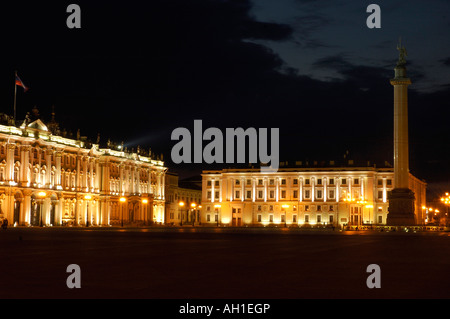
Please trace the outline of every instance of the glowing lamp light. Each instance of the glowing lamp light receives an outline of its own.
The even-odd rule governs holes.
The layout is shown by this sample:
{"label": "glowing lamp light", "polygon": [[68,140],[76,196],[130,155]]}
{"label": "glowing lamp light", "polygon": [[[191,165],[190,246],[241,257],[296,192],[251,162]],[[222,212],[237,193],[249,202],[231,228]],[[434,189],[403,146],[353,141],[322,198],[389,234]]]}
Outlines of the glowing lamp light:
{"label": "glowing lamp light", "polygon": [[284,204],[283,203],[282,208],[286,208],[284,209],[289,208],[289,205],[285,204]]}
{"label": "glowing lamp light", "polygon": [[179,206],[182,207],[185,205],[184,202],[179,202]]}
{"label": "glowing lamp light", "polygon": [[221,205],[219,204],[214,205],[215,208],[221,208]]}
{"label": "glowing lamp light", "polygon": [[92,198],[92,196],[90,195],[86,195],[83,197],[87,200],[91,200]]}
{"label": "glowing lamp light", "polygon": [[149,203],[148,202],[148,200],[146,199],[142,199],[142,203],[145,204]]}
{"label": "glowing lamp light", "polygon": [[122,202],[126,202],[126,198],[124,197],[120,197],[119,201]]}
{"label": "glowing lamp light", "polygon": [[193,208],[194,208],[198,205],[195,203],[191,203],[190,207],[191,206]]}
{"label": "glowing lamp light", "polygon": [[42,191],[38,193],[38,196],[41,197],[45,197],[46,196],[46,192]]}

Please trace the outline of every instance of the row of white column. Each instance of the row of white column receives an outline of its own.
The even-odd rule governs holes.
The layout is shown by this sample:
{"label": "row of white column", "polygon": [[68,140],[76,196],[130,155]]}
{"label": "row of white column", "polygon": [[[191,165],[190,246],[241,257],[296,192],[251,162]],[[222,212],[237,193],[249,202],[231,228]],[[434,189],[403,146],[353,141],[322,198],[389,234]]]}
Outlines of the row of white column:
{"label": "row of white column", "polygon": [[[244,184],[250,178],[229,178],[225,179],[227,192],[227,200],[231,201],[236,200],[244,201],[246,197],[245,191],[252,190],[252,195],[251,197],[253,202],[262,198],[257,197],[257,191],[263,190],[263,198],[265,202],[269,199],[268,194],[269,189],[275,188],[275,201],[280,201],[280,190],[293,190],[293,188],[286,185],[280,185],[280,177],[274,178],[275,184],[273,185],[268,185],[269,178],[263,178],[263,185],[256,183],[261,178],[251,178],[253,184],[249,185]],[[307,187],[311,190],[310,198],[307,199],[315,202],[316,198],[315,191],[317,187],[323,188],[323,197],[319,200],[325,202],[328,200],[336,201],[336,199],[340,198],[340,190],[346,187],[348,193],[353,198],[352,189],[356,186],[360,187],[360,197],[365,198],[365,177],[358,177],[359,181],[359,184],[352,184],[353,177],[346,177],[348,182],[342,186],[340,183],[339,178],[334,178],[335,184],[327,184],[328,177],[322,177],[322,184],[316,184],[316,177],[309,177],[310,183],[308,184],[304,184],[304,177],[298,177],[298,182],[296,190],[298,190],[298,197],[293,200],[303,201],[305,199],[304,192],[304,188]],[[211,202],[217,201],[217,197],[215,196],[216,188],[219,188],[219,196],[218,201],[222,202],[222,187],[223,179],[211,179]],[[335,190],[335,194],[334,198],[330,198],[327,191],[330,187]],[[235,191],[240,190],[240,194],[239,198],[235,198]],[[386,183],[384,178],[384,195],[386,192]],[[215,181],[219,181],[219,186],[215,186]],[[288,195],[287,198],[283,198],[283,200],[289,200]],[[240,180],[238,185],[235,180]]]}
{"label": "row of white column", "polygon": [[[63,152],[58,150],[48,149],[43,149],[37,153],[37,158],[35,159],[30,155],[32,151],[30,145],[24,145],[18,146],[15,144],[6,144],[6,161],[5,180],[11,183],[15,180],[15,148],[20,146],[20,167],[18,179],[20,186],[28,186],[31,181],[31,173],[29,169],[30,157],[32,166],[37,164],[40,167],[46,164],[45,179],[45,185],[41,179],[41,174],[38,174],[36,182],[47,188],[61,189],[62,181],[62,160]],[[95,192],[101,190],[105,192],[110,192],[110,174],[109,163],[106,162],[102,163],[96,158],[85,155],[77,155],[75,185],[71,185],[78,191]],[[137,165],[128,165],[120,165],[119,190],[120,194],[135,194],[141,192],[140,183],[140,172],[141,168]],[[165,175],[164,171],[153,172],[151,168],[145,168],[148,179],[144,193],[154,194],[157,199],[164,199],[165,187]],[[55,175],[54,179],[51,178],[52,156],[55,156]],[[156,184],[153,190],[151,174],[156,174]],[[41,152],[45,152],[45,164],[41,162]],[[102,170],[102,182],[99,173]]]}

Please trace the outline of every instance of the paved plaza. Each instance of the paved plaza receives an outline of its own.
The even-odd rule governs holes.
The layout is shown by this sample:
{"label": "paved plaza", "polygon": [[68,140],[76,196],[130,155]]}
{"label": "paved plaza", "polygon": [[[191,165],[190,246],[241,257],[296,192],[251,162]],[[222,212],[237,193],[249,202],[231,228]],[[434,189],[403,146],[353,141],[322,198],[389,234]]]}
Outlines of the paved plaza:
{"label": "paved plaza", "polygon": [[[450,232],[416,232],[339,231],[328,230],[314,231],[258,228],[254,229],[195,228],[189,227],[127,229],[115,228],[10,228],[0,231],[0,298],[85,298],[220,299],[269,299],[326,298],[450,298]],[[381,288],[369,289],[366,284],[367,268],[372,263],[381,267]],[[69,289],[66,284],[67,268],[71,264],[78,264],[81,270],[81,288]]]}

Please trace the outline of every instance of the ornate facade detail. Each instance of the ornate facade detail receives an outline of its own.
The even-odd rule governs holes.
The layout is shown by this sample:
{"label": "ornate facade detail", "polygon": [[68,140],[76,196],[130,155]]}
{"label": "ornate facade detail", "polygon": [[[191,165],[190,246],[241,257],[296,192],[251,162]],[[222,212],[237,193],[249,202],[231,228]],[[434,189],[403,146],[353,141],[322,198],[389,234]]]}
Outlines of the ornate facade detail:
{"label": "ornate facade detail", "polygon": [[10,225],[33,226],[59,226],[70,225],[77,226],[140,225],[165,222],[164,205],[164,183],[159,179],[152,179],[151,176],[165,176],[167,169],[162,162],[143,155],[124,152],[123,147],[110,143],[107,148],[78,139],[73,139],[53,134],[40,119],[24,122],[21,127],[0,125],[0,220],[7,218]]}

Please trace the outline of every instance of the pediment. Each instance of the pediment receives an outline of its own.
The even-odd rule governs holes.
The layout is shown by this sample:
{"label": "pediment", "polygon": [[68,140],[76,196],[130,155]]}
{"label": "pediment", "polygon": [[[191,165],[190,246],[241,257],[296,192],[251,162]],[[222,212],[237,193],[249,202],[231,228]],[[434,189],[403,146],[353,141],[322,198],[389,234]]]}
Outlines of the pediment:
{"label": "pediment", "polygon": [[27,128],[30,128],[44,131],[48,132],[48,129],[46,125],[39,119],[38,119],[33,122],[27,125]]}

